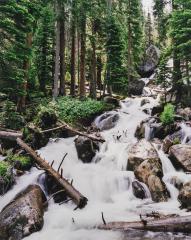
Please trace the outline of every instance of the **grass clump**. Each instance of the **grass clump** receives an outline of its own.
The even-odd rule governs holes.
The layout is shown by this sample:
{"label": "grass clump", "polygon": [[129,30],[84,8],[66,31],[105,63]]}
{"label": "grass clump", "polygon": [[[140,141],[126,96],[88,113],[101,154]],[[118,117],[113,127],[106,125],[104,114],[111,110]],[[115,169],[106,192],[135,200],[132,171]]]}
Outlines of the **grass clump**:
{"label": "grass clump", "polygon": [[10,155],[6,160],[17,169],[20,170],[24,170],[22,171],[29,170],[32,166],[32,160],[30,156],[22,155],[14,154],[16,155]]}
{"label": "grass clump", "polygon": [[161,115],[160,118],[160,119],[164,126],[165,125],[169,125],[174,122],[175,114],[175,108],[172,104],[168,103],[164,108],[164,110]]}
{"label": "grass clump", "polygon": [[10,164],[4,161],[0,161],[0,175],[2,178],[6,178],[7,177],[8,169],[10,168]]}

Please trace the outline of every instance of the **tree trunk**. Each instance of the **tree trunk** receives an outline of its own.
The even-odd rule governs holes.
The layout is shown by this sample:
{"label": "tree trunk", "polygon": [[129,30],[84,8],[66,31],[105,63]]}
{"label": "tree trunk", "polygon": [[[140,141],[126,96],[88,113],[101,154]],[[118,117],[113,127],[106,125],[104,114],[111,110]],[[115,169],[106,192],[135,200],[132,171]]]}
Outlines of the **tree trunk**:
{"label": "tree trunk", "polygon": [[[18,98],[17,106],[17,110],[20,112],[23,111],[24,108],[25,110],[26,104],[27,89],[29,77],[30,63],[30,57],[28,56],[26,60],[25,60],[23,65],[24,75],[24,80],[21,87],[22,87],[23,95]],[[26,46],[28,50],[30,50],[32,46],[32,37],[33,37],[32,33],[28,33],[26,39]]]}
{"label": "tree trunk", "polygon": [[131,230],[143,230],[147,231],[164,232],[175,232],[190,233],[191,231],[191,216],[186,216],[182,217],[171,217],[158,219],[150,220],[144,220],[137,222],[113,222],[105,224],[98,226],[99,229],[106,230],[126,231]]}
{"label": "tree trunk", "polygon": [[101,54],[98,54],[97,59],[97,85],[99,90],[101,91],[102,89],[102,78],[101,80],[102,76],[102,61]]}
{"label": "tree trunk", "polygon": [[[55,46],[56,44],[55,49],[55,61],[54,76],[53,93],[53,98],[57,98],[59,93],[58,88],[59,77],[60,67],[60,22],[58,19],[56,25],[55,30],[56,34],[54,35],[56,35]],[[59,11],[59,7],[57,2],[56,4],[56,12],[58,15]]]}
{"label": "tree trunk", "polygon": [[60,94],[61,96],[66,95],[65,82],[65,75],[66,71],[65,60],[65,55],[66,41],[65,30],[66,32],[65,25],[65,11],[64,6],[62,10],[62,15],[63,15],[61,20],[60,21]]}
{"label": "tree trunk", "polygon": [[[132,48],[131,50],[132,46],[132,35],[131,31],[132,31],[131,27],[131,23],[130,14],[131,13],[129,12],[128,21],[128,81],[130,84],[131,80],[131,75],[132,61],[131,57],[132,58],[131,54]],[[128,6],[129,10],[130,11],[131,8],[131,4],[130,0],[128,0]]]}
{"label": "tree trunk", "polygon": [[71,197],[71,198],[77,206],[77,207],[81,209],[85,207],[87,203],[88,199],[85,197],[78,191],[65,179],[56,171],[43,159],[37,155],[35,151],[26,144],[19,138],[17,138],[17,144],[33,157],[33,158],[38,165],[43,169],[51,176],[55,179],[60,186],[64,188],[68,196]]}
{"label": "tree trunk", "polygon": [[0,139],[6,139],[14,141],[16,141],[17,138],[22,138],[23,136],[22,132],[10,131],[11,130],[5,131],[1,131],[0,129]]}
{"label": "tree trunk", "polygon": [[73,4],[72,9],[73,11],[71,31],[72,42],[71,51],[71,83],[70,94],[73,96],[75,96],[76,77],[76,17],[74,12],[75,10],[75,1],[73,1],[72,4]]}
{"label": "tree trunk", "polygon": [[92,67],[91,68],[92,72],[90,82],[90,96],[92,99],[96,99],[97,97],[96,89],[97,83],[97,76],[96,67],[97,63],[96,58],[96,28],[94,20],[92,23],[92,39],[91,43],[92,47],[92,59],[91,63]]}
{"label": "tree trunk", "polygon": [[80,36],[81,44],[80,63],[80,96],[81,98],[85,97],[86,93],[85,86],[85,78],[86,80],[85,73],[85,64],[86,48],[86,18],[85,14],[82,18],[81,23],[81,29]]}

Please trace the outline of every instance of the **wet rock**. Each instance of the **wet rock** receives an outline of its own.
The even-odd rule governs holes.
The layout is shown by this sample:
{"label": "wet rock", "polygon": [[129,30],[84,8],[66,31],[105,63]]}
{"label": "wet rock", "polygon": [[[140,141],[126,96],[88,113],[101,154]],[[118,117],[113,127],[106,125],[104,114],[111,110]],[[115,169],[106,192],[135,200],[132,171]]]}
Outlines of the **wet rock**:
{"label": "wet rock", "polygon": [[191,108],[187,107],[189,108],[183,108],[185,109],[182,108],[177,110],[177,114],[181,116],[186,120],[188,121],[191,120]]}
{"label": "wet rock", "polygon": [[182,188],[184,184],[184,181],[183,181],[179,178],[176,176],[175,176],[171,178],[170,183],[180,191]]}
{"label": "wet rock", "polygon": [[78,158],[82,160],[82,162],[86,163],[90,163],[96,154],[96,150],[97,151],[99,150],[99,146],[98,143],[94,142],[88,138],[81,136],[80,136],[75,139],[75,144],[78,156]]}
{"label": "wet rock", "polygon": [[171,146],[178,144],[180,144],[182,139],[182,131],[178,131],[173,134],[167,136],[163,141],[163,151],[166,153],[168,153]]}
{"label": "wet rock", "polygon": [[127,170],[134,171],[140,164],[146,160],[151,160],[158,161],[159,159],[158,155],[155,149],[152,144],[148,141],[144,139],[141,140],[133,145],[129,151],[128,162],[127,166]]}
{"label": "wet rock", "polygon": [[182,188],[178,196],[178,199],[181,204],[181,207],[184,208],[189,208],[187,209],[191,210],[191,182],[187,182],[189,183],[185,183]]}
{"label": "wet rock", "polygon": [[105,98],[104,96],[104,101],[105,103],[114,105],[115,107],[119,107],[120,104],[118,99],[110,96],[106,96]]}
{"label": "wet rock", "polygon": [[137,181],[133,181],[132,184],[133,193],[135,196],[136,197],[142,199],[148,198],[147,197],[146,191],[141,183]]}
{"label": "wet rock", "polygon": [[156,46],[152,45],[150,45],[146,51],[146,53],[141,65],[139,67],[139,73],[141,76],[142,77],[150,77],[154,72],[159,62],[160,55],[160,51]]}
{"label": "wet rock", "polygon": [[146,109],[143,109],[143,112],[148,115],[150,115],[150,111],[152,111],[148,108],[144,108]]}
{"label": "wet rock", "polygon": [[149,159],[151,160],[146,160],[140,164],[136,170],[135,171],[135,175],[138,180],[144,183],[148,186],[149,189],[151,194],[152,200],[156,202],[160,202],[167,201],[169,194],[167,190],[165,185],[162,180],[163,174],[161,161],[158,159]]}
{"label": "wet rock", "polygon": [[166,187],[164,183],[158,176],[154,175],[150,175],[148,179],[148,187],[150,191],[151,195],[153,201],[158,202],[164,202],[168,200],[169,196],[169,194]]}
{"label": "wet rock", "polygon": [[38,181],[44,188],[46,192],[49,196],[53,196],[54,202],[57,203],[61,203],[67,200],[67,195],[65,191],[63,191],[63,187],[60,187],[57,182],[54,178],[47,174],[43,174],[39,177]]}
{"label": "wet rock", "polygon": [[179,144],[172,146],[169,151],[169,156],[175,166],[175,167],[179,168],[180,167],[184,169],[185,171],[190,172],[191,172],[191,145],[182,144]]}
{"label": "wet rock", "polygon": [[142,107],[143,106],[146,104],[150,103],[150,100],[145,98],[146,99],[142,99],[140,106]]}
{"label": "wet rock", "polygon": [[143,94],[143,90],[145,86],[145,82],[141,80],[134,80],[136,81],[132,81],[129,83],[128,90],[129,95],[135,95],[139,96]]}
{"label": "wet rock", "polygon": [[164,108],[163,106],[159,105],[158,106],[154,106],[152,109],[151,114],[153,116],[157,114],[161,114],[163,112]]}
{"label": "wet rock", "polygon": [[114,127],[119,119],[119,114],[114,111],[112,112],[108,112],[103,114],[96,119],[94,123],[96,127],[102,131],[104,130],[108,130]]}
{"label": "wet rock", "polygon": [[43,204],[46,200],[46,198],[40,187],[36,185],[31,185],[16,196],[15,199],[6,206],[4,208],[0,214],[0,240],[7,240],[9,239],[14,240],[19,240],[26,236],[27,236],[42,229],[43,224],[43,220],[44,208]]}

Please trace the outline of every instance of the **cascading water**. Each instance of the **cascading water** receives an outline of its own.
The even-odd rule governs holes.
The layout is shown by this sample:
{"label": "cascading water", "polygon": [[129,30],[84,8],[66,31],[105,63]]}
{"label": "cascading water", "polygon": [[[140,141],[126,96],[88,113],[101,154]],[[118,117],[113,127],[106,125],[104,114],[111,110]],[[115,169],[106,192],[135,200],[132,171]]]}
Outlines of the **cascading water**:
{"label": "cascading water", "polygon": [[[129,221],[140,220],[139,215],[149,212],[156,211],[168,214],[172,213],[185,214],[187,213],[179,208],[179,204],[177,200],[177,190],[173,187],[171,179],[175,176],[180,178],[185,182],[191,179],[190,175],[177,172],[172,165],[170,161],[161,149],[156,148],[163,164],[164,180],[171,194],[171,199],[165,203],[153,203],[150,197],[144,200],[138,199],[133,195],[132,186],[132,182],[135,178],[134,173],[126,170],[129,147],[137,141],[134,135],[137,125],[147,117],[140,105],[142,98],[128,98],[121,102],[121,107],[118,111],[119,119],[115,127],[110,130],[101,132],[102,135],[106,141],[102,146],[91,164],[84,164],[78,159],[74,143],[74,138],[60,139],[57,141],[50,141],[47,146],[38,151],[47,161],[51,162],[55,159],[55,169],[58,166],[65,153],[68,153],[63,165],[64,175],[67,179],[73,179],[73,184],[83,194],[89,199],[88,204],[84,209],[74,211],[75,207],[71,202],[60,206],[52,201],[49,202],[49,207],[44,217],[45,222],[42,230],[25,239],[32,240],[83,240],[120,240],[126,239],[121,233],[100,231],[94,228],[97,224],[102,223],[101,212],[103,212],[106,221]],[[31,172],[19,178],[14,188],[1,198],[1,209],[19,192],[29,184],[37,182],[38,177],[41,172],[33,168]],[[132,239],[142,239],[143,235],[148,239],[158,236],[151,233],[144,233],[138,238],[132,237]],[[157,104],[158,100],[148,96],[149,101],[148,106],[150,108]],[[160,234],[159,239],[163,239]],[[169,239],[173,239],[171,234]]]}

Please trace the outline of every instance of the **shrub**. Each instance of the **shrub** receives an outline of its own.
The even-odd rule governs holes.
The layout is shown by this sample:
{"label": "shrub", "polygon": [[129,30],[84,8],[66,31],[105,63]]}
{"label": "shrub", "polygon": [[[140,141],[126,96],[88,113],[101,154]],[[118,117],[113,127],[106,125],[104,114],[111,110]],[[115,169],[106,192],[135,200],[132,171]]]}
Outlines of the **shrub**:
{"label": "shrub", "polygon": [[55,125],[58,119],[57,107],[56,106],[54,102],[50,102],[49,104],[45,105],[40,105],[38,108],[38,113],[35,122],[42,128],[47,128],[52,126]]}
{"label": "shrub", "polygon": [[69,97],[63,97],[58,99],[58,106],[59,116],[60,118],[68,123],[73,123],[76,121],[87,118],[100,113],[107,109],[111,108],[111,106],[105,103],[100,101],[94,100],[88,98],[83,100],[76,99]]}
{"label": "shrub", "polygon": [[160,118],[161,122],[165,125],[169,125],[169,124],[173,123],[175,115],[175,109],[173,105],[169,103],[164,107],[164,110],[161,115]]}
{"label": "shrub", "polygon": [[22,170],[29,170],[32,166],[32,158],[31,160],[30,156],[20,155],[17,154],[13,155],[7,156],[9,157],[5,160],[8,162],[12,165],[17,169]]}
{"label": "shrub", "polygon": [[11,166],[8,162],[2,161],[0,163],[0,177],[7,183],[11,180],[11,176],[10,172],[11,172],[10,170]]}
{"label": "shrub", "polygon": [[3,108],[3,110],[0,116],[0,121],[2,125],[6,128],[8,128],[16,130],[21,129],[25,124],[25,122],[23,116],[16,111],[16,105],[12,102],[7,100],[4,105]]}

